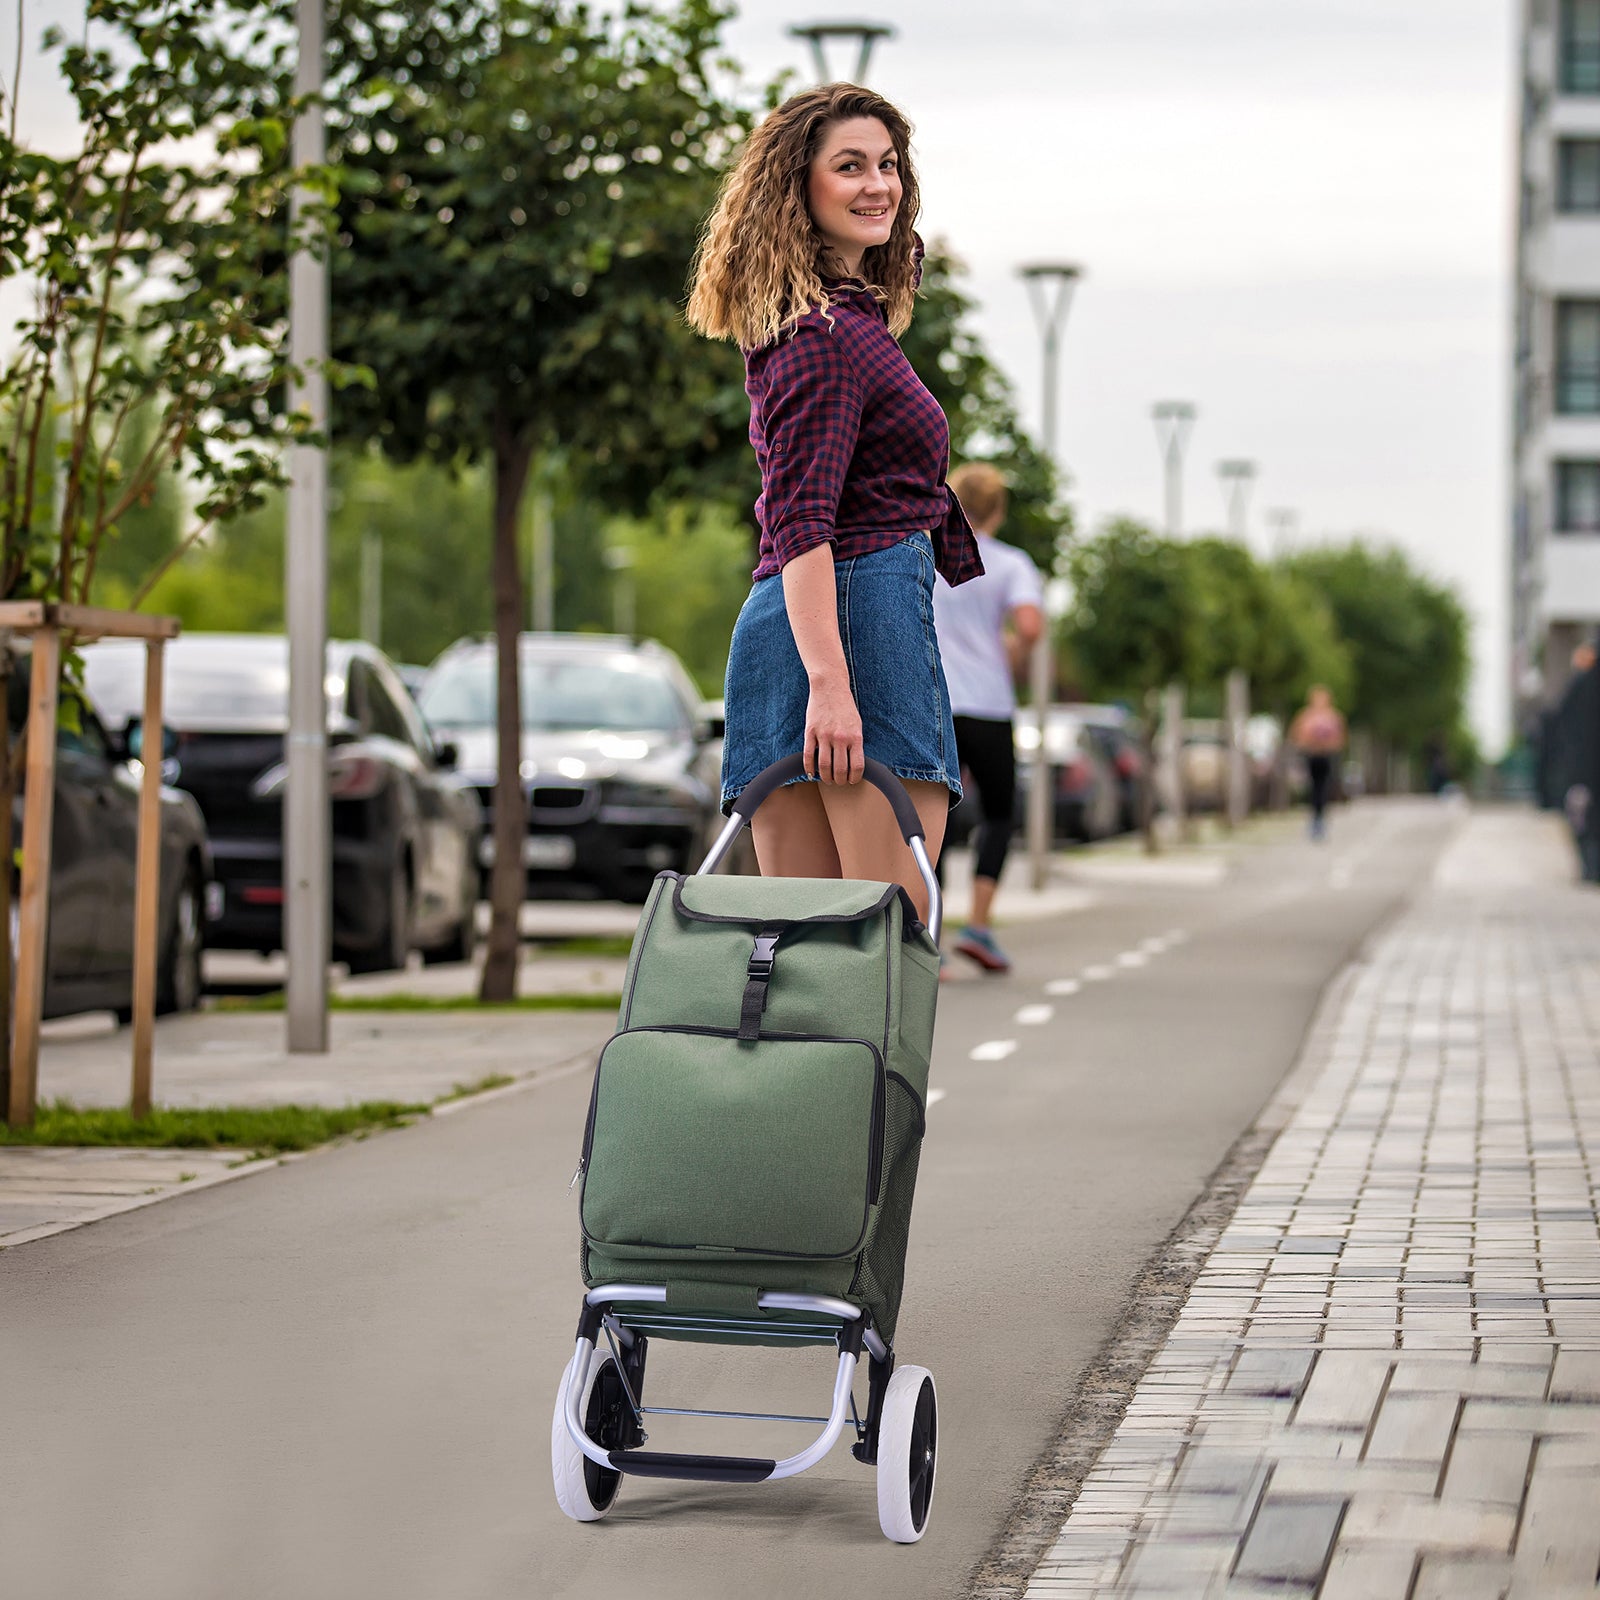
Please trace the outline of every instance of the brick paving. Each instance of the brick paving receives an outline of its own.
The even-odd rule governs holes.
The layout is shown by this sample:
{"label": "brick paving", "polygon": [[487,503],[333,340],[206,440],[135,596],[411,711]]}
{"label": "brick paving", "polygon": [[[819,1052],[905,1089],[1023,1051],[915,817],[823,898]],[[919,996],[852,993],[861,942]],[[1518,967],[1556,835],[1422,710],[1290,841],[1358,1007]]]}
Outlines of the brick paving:
{"label": "brick paving", "polygon": [[1556,1600],[1600,1592],[1600,1231],[1600,893],[1577,886],[1547,818],[1490,811],[1473,817],[1441,864],[1434,886],[1351,967],[1331,994],[1286,1094],[1299,1100],[1026,1591],[1028,1600],[1084,1600],[1090,1596],[1315,1596],[1319,1600]]}

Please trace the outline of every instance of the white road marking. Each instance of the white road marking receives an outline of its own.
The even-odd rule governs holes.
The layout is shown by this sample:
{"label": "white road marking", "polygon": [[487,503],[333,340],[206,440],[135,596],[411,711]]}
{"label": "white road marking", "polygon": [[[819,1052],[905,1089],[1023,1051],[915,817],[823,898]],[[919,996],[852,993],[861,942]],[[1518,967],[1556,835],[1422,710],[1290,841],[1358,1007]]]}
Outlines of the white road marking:
{"label": "white road marking", "polygon": [[1084,968],[1081,975],[1084,980],[1092,982],[1105,981],[1115,976],[1115,968],[1109,965],[1096,964]]}
{"label": "white road marking", "polygon": [[1122,952],[1116,957],[1117,966],[1127,969],[1133,969],[1140,968],[1148,964],[1149,956],[1143,951],[1136,950]]}
{"label": "white road marking", "polygon": [[1162,937],[1152,937],[1142,941],[1141,949],[1149,955],[1158,955],[1164,953],[1168,947],[1168,941]]}
{"label": "white road marking", "polygon": [[1022,1006],[1015,1014],[1014,1020],[1021,1026],[1038,1026],[1049,1022],[1054,1017],[1054,1007],[1047,1004],[1039,1003]]}
{"label": "white road marking", "polygon": [[1016,1040],[1005,1039],[984,1042],[973,1049],[970,1053],[969,1059],[980,1062],[991,1062],[1003,1060],[1015,1052],[1018,1047]]}
{"label": "white road marking", "polygon": [[1175,946],[1186,942],[1190,936],[1186,930],[1178,929],[1169,931],[1163,936],[1169,946]]}
{"label": "white road marking", "polygon": [[1329,885],[1332,889],[1341,890],[1349,888],[1352,882],[1353,874],[1352,868],[1347,864],[1339,864],[1332,869],[1329,876]]}
{"label": "white road marking", "polygon": [[932,1088],[927,1091],[926,1106],[930,1108],[941,1101],[946,1097],[947,1091],[941,1088]]}
{"label": "white road marking", "polygon": [[1048,981],[1044,986],[1045,992],[1053,996],[1067,997],[1077,994],[1081,987],[1079,980],[1067,978]]}

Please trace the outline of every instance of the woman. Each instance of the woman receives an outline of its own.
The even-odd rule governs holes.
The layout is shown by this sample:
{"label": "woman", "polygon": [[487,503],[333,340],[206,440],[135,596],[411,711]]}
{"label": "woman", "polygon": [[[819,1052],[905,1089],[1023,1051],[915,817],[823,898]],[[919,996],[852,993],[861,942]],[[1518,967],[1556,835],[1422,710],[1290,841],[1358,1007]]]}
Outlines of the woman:
{"label": "woman", "polygon": [[1290,726],[1289,741],[1306,759],[1311,813],[1310,834],[1315,841],[1326,836],[1326,810],[1330,795],[1336,758],[1343,749],[1347,738],[1345,719],[1335,707],[1331,693],[1324,685],[1311,686],[1307,703],[1299,712]]}
{"label": "woman", "polygon": [[688,318],[706,336],[734,339],[745,352],[753,444],[762,478],[759,555],[752,589],[734,629],[727,672],[722,802],[725,813],[755,774],[777,759],[802,751],[807,776],[775,793],[751,820],[757,858],[763,875],[861,878],[901,882],[925,915],[927,894],[883,797],[861,781],[865,756],[882,761],[904,781],[924,825],[930,859],[938,856],[949,806],[961,791],[951,711],[934,632],[932,594],[935,568],[956,585],[983,571],[971,530],[945,485],[949,442],[947,420],[895,342],[909,324],[922,256],[914,225],[920,202],[905,117],[880,96],[856,86],[833,84],[795,95],[753,131],[707,225],[695,266]]}

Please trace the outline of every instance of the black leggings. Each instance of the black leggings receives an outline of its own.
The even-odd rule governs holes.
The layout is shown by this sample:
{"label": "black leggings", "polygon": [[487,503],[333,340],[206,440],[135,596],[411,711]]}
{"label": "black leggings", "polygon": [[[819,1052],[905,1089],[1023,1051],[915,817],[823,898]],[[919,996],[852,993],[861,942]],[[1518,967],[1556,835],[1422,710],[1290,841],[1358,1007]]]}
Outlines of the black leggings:
{"label": "black leggings", "polygon": [[1333,776],[1333,757],[1325,754],[1313,754],[1307,757],[1307,770],[1310,794],[1310,806],[1314,818],[1321,820],[1328,804]]}
{"label": "black leggings", "polygon": [[974,875],[998,881],[1005,862],[1014,825],[1016,769],[1012,721],[958,715],[953,718],[959,759],[977,787],[983,820],[976,834]]}

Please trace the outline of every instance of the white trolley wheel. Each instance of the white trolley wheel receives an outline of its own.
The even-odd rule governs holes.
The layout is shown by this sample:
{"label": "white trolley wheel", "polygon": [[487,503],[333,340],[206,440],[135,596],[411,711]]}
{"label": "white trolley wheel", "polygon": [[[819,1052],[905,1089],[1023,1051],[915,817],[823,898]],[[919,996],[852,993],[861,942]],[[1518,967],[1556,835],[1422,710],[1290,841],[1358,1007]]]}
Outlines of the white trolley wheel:
{"label": "white trolley wheel", "polygon": [[606,1515],[615,1501],[624,1474],[593,1462],[575,1445],[566,1429],[564,1409],[568,1383],[586,1380],[578,1411],[589,1437],[606,1449],[625,1447],[634,1422],[616,1360],[608,1352],[588,1359],[587,1375],[577,1369],[582,1353],[573,1356],[558,1391],[552,1424],[551,1443],[552,1472],[557,1502],[566,1516],[581,1522],[596,1521]]}
{"label": "white trolley wheel", "polygon": [[886,1537],[900,1544],[919,1541],[926,1528],[934,1493],[937,1458],[937,1397],[932,1373],[920,1366],[903,1366],[893,1372],[885,1394],[878,1439],[877,1485],[880,1526]]}

